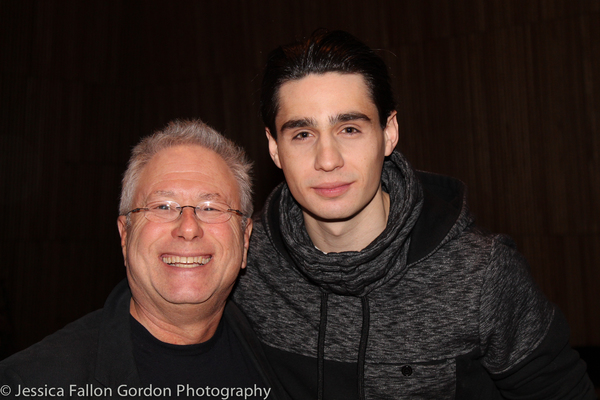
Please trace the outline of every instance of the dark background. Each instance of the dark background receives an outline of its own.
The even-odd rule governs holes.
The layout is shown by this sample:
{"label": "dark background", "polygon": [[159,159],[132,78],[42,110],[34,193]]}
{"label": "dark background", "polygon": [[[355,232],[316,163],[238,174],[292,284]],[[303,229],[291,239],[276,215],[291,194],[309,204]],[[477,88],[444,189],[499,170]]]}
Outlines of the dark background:
{"label": "dark background", "polygon": [[0,0],[0,205],[2,225],[0,275],[0,358],[23,348],[101,305],[112,288],[125,275],[116,223],[121,176],[131,148],[141,138],[176,118],[201,118],[244,147],[255,161],[256,209],[281,177],[270,159],[258,113],[258,88],[266,55],[272,48],[323,27],[347,30],[378,50],[390,67],[399,101],[400,149],[416,168],[456,176],[468,184],[471,207],[481,226],[511,235],[531,264],[532,274],[548,297],[562,309],[570,322],[574,346],[600,346],[600,302],[598,298],[600,245],[600,1],[554,0],[414,0],[236,1]]}

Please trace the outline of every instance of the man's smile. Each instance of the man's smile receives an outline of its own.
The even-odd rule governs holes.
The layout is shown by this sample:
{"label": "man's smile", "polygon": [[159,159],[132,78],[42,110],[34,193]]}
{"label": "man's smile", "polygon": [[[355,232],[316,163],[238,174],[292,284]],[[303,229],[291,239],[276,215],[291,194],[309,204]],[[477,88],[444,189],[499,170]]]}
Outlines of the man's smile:
{"label": "man's smile", "polygon": [[212,256],[195,256],[191,257],[181,256],[162,256],[161,259],[163,262],[169,265],[181,268],[192,268],[207,264],[211,260]]}

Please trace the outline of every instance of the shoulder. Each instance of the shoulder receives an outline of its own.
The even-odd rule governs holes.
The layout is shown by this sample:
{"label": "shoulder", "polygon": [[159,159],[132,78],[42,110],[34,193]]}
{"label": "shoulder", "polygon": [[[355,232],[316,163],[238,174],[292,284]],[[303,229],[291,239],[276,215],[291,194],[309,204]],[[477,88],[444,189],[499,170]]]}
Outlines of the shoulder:
{"label": "shoulder", "polygon": [[489,255],[483,274],[480,302],[480,336],[485,355],[482,362],[493,374],[507,370],[529,355],[538,347],[548,331],[550,325],[555,316],[556,309],[549,301],[531,276],[529,265],[512,240],[505,235],[493,235],[489,244]]}
{"label": "shoulder", "polygon": [[253,364],[265,382],[272,390],[272,398],[279,399],[287,399],[288,396],[280,385],[272,368],[264,352],[262,345],[259,340],[246,317],[233,300],[227,302],[223,317],[237,337],[250,360]]}
{"label": "shoulder", "polygon": [[253,219],[253,225],[251,238],[250,243],[250,250],[259,250],[265,247],[272,246],[269,239],[266,229],[265,225],[262,219],[257,217]]}
{"label": "shoulder", "polygon": [[73,378],[92,368],[91,361],[96,359],[97,345],[99,328],[101,321],[102,310],[97,310],[69,324],[62,329],[48,336],[41,341],[22,351],[11,356],[0,362],[0,376],[3,381],[23,382],[29,385],[44,385],[50,382],[67,385],[71,383]]}
{"label": "shoulder", "polygon": [[0,382],[24,383],[28,386],[60,385],[67,386],[71,384],[85,383],[91,381],[99,359],[105,363],[102,367],[114,368],[128,352],[127,345],[130,341],[128,330],[129,314],[128,310],[130,294],[127,282],[124,280],[115,287],[105,303],[104,308],[88,314],[26,349],[0,362]]}

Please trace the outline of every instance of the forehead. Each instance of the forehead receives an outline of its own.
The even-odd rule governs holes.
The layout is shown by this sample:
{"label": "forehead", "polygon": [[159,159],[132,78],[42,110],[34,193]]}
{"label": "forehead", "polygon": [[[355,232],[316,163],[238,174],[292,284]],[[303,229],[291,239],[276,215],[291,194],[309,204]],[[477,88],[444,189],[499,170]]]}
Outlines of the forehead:
{"label": "forehead", "polygon": [[135,195],[136,202],[144,202],[153,196],[167,196],[172,197],[176,200],[197,201],[208,199],[224,201],[230,205],[239,204],[239,195],[236,182],[233,174],[223,158],[213,151],[197,145],[180,145],[161,150],[151,158],[141,172]]}
{"label": "forehead", "polygon": [[311,74],[300,79],[286,82],[279,89],[279,107],[276,122],[278,128],[288,119],[308,117],[329,116],[353,111],[368,114],[377,120],[378,112],[363,75],[357,74],[343,74],[335,72],[330,72],[323,74]]}

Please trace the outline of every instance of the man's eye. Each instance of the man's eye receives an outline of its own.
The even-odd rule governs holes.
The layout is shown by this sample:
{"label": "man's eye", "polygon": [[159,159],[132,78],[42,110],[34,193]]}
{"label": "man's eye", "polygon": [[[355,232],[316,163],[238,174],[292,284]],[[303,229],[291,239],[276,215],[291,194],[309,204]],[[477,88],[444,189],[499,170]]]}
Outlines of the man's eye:
{"label": "man's eye", "polygon": [[213,205],[206,205],[198,207],[198,210],[207,213],[213,213],[224,212],[220,208]]}
{"label": "man's eye", "polygon": [[159,211],[169,211],[174,208],[170,205],[171,204],[165,203],[163,204],[159,204],[152,206],[152,209]]}
{"label": "man's eye", "polygon": [[294,136],[294,139],[305,139],[309,137],[310,135],[310,133],[305,131],[303,131]]}
{"label": "man's eye", "polygon": [[356,128],[352,127],[347,127],[342,130],[343,133],[357,133],[359,132]]}

